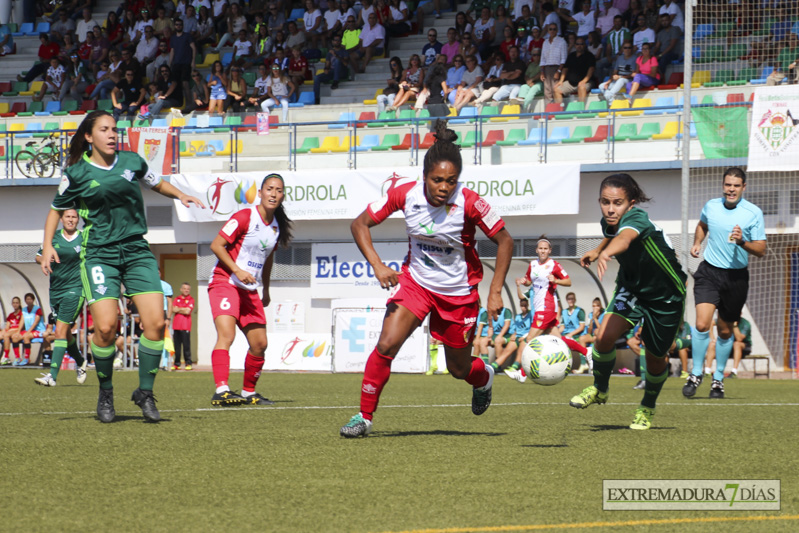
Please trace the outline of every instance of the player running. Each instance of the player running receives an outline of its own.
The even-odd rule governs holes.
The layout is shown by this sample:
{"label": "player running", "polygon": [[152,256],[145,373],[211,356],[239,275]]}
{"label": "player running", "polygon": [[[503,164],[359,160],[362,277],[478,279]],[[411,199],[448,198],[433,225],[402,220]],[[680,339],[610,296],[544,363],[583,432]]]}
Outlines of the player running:
{"label": "player running", "polygon": [[[4,330],[0,331],[0,338],[4,346],[3,356],[0,362],[3,366],[10,365],[17,366],[20,361],[19,343],[13,340],[15,335],[18,334],[22,327],[22,309],[20,297],[13,297],[11,301],[12,307],[12,311],[6,318],[6,326]],[[14,361],[11,360],[10,355],[12,344],[14,349]]]}
{"label": "player running", "polygon": [[608,398],[609,381],[616,359],[615,342],[640,320],[645,318],[641,337],[647,348],[644,397],[635,413],[630,429],[645,430],[650,429],[658,396],[668,375],[666,356],[680,328],[684,309],[686,276],[666,235],[650,221],[647,213],[636,206],[649,200],[633,178],[627,174],[614,174],[604,179],[600,187],[600,206],[603,217],[601,223],[604,238],[598,247],[582,255],[581,264],[585,267],[596,261],[598,274],[601,281],[611,257],[616,257],[619,267],[614,296],[607,306],[605,316],[592,349],[594,384],[572,398],[569,405],[582,409],[594,404],[605,404]]}
{"label": "player running", "polygon": [[121,283],[138,308],[144,333],[139,340],[139,387],[133,392],[132,401],[142,409],[145,419],[156,423],[160,418],[153,394],[153,387],[163,347],[164,329],[163,295],[156,260],[143,236],[148,232],[140,183],[164,196],[178,200],[187,207],[192,203],[204,208],[199,199],[186,195],[154,173],[143,158],[136,153],[117,150],[118,137],[116,123],[108,112],[94,111],[86,116],[70,142],[67,166],[46,221],[41,262],[43,273],[52,273],[51,262],[61,262],[53,243],[61,211],[79,206],[84,220],[81,272],[84,296],[88,302],[95,329],[90,343],[100,386],[97,408],[98,418],[106,424],[115,418],[112,377]]}
{"label": "player running", "polygon": [[[284,180],[279,174],[269,174],[263,180],[259,193],[260,203],[239,211],[228,220],[210,245],[218,260],[209,283],[208,291],[217,334],[217,341],[212,352],[212,366],[216,390],[210,403],[217,406],[248,405],[271,405],[275,403],[256,392],[255,388],[263,367],[267,345],[265,307],[270,304],[269,285],[275,250],[278,244],[286,248],[291,240],[291,221],[286,214],[282,203],[284,198]],[[231,391],[228,384],[230,365],[229,350],[235,338],[237,325],[246,336],[249,346],[245,359],[242,395]],[[263,298],[259,300],[258,289],[263,283]]]}
{"label": "player running", "polygon": [[[481,358],[472,356],[472,344],[479,305],[477,287],[482,277],[482,266],[476,251],[475,232],[477,226],[498,246],[495,269],[486,306],[490,318],[495,319],[503,306],[501,292],[512,256],[513,242],[500,217],[485,200],[458,182],[462,167],[461,151],[453,142],[458,136],[446,126],[446,121],[436,120],[436,141],[424,156],[423,181],[404,184],[389,190],[386,196],[370,205],[352,224],[352,233],[361,252],[374,269],[376,278],[383,289],[392,289],[378,342],[367,360],[361,390],[360,412],[339,430],[342,436],[350,438],[368,435],[372,429],[372,419],[382,391],[390,376],[392,362],[404,342],[430,313],[430,334],[444,345],[448,370],[457,379],[463,379],[473,387],[472,412],[480,416],[490,405],[494,372]],[[383,264],[372,243],[371,228],[381,223],[396,211],[403,211],[410,250],[400,273]]]}
{"label": "player running", "polygon": [[[52,245],[59,255],[60,262],[51,265],[52,273],[50,277],[50,304],[55,320],[55,338],[49,372],[34,380],[38,384],[50,387],[56,386],[59,371],[66,351],[75,360],[78,384],[83,384],[86,379],[86,361],[80,352],[75,338],[72,333],[72,327],[84,305],[81,277],[81,260],[80,256],[83,238],[82,232],[77,227],[79,220],[78,212],[72,208],[61,212],[61,223],[64,228],[53,237]],[[41,264],[43,252],[40,248],[35,260]]]}
{"label": "player running", "polygon": [[734,167],[725,170],[723,178],[723,197],[710,200],[704,206],[695,233],[691,254],[695,259],[699,257],[703,240],[708,236],[708,242],[703,259],[694,275],[694,297],[696,304],[696,326],[693,330],[692,341],[693,369],[683,388],[683,396],[693,397],[702,381],[702,368],[710,341],[710,331],[714,313],[718,308],[717,333],[715,345],[716,369],[713,376],[709,398],[724,399],[723,383],[725,367],[734,346],[733,327],[739,319],[748,294],[749,280],[748,262],[750,254],[759,257],[765,256],[767,248],[763,214],[760,208],[743,198],[746,187],[746,175],[742,169]]}

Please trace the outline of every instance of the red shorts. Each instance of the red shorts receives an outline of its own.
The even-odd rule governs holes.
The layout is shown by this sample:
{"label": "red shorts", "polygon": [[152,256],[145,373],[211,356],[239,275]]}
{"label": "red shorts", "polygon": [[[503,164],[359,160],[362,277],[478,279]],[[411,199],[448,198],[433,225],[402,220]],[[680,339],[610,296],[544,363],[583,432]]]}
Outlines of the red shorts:
{"label": "red shorts", "polygon": [[388,299],[388,303],[393,303],[401,305],[410,311],[421,321],[430,313],[430,333],[432,337],[453,348],[463,348],[471,345],[474,334],[479,310],[477,290],[472,290],[469,295],[461,296],[447,296],[438,294],[422,287],[414,280],[410,274],[405,271],[400,276],[396,292]]}
{"label": "red shorts", "polygon": [[266,320],[263,305],[257,291],[250,291],[237,287],[226,282],[209,284],[208,291],[212,314],[215,320],[218,316],[232,316],[236,318],[238,327],[243,328],[250,324],[266,325]]}
{"label": "red shorts", "polygon": [[557,326],[558,321],[556,313],[548,311],[535,312],[532,322],[531,329],[547,330],[548,329]]}
{"label": "red shorts", "polygon": [[27,333],[30,333],[32,339],[36,339],[43,338],[43,331],[37,330],[29,331],[21,330],[18,334],[23,335]]}

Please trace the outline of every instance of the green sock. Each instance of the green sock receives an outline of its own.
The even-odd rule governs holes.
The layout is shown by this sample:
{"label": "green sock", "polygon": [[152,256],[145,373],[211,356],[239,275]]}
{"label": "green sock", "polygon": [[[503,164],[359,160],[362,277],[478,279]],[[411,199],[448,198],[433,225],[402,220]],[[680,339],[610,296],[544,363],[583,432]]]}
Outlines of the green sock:
{"label": "green sock", "polygon": [[67,346],[67,353],[75,360],[77,368],[78,367],[82,366],[85,360],[78,347],[76,339],[73,338]]}
{"label": "green sock", "polygon": [[665,371],[658,375],[653,375],[647,372],[645,375],[645,391],[644,396],[641,402],[642,406],[654,409],[656,405],[656,401],[661,390],[668,376],[668,368]]}
{"label": "green sock", "polygon": [[511,367],[513,370],[517,370],[520,369],[521,366],[519,362],[518,361],[514,361],[514,362],[511,366]]}
{"label": "green sock", "polygon": [[489,364],[489,355],[487,354],[480,354],[480,358],[482,359],[485,364]]}
{"label": "green sock", "polygon": [[647,369],[646,356],[644,348],[642,348],[640,354],[639,358],[640,364],[640,375],[641,379],[646,380]]}
{"label": "green sock", "polygon": [[99,347],[91,341],[91,351],[94,356],[96,372],[101,389],[109,390],[113,388],[112,380],[113,372],[113,359],[115,348],[113,344],[107,347]]}
{"label": "green sock", "polygon": [[592,356],[594,363],[593,367],[594,385],[599,391],[604,393],[608,391],[610,378],[616,361],[616,351],[614,347],[610,353],[599,353],[596,348],[592,348]]}
{"label": "green sock", "polygon": [[155,377],[158,372],[158,368],[161,360],[164,344],[163,340],[157,341],[153,341],[141,335],[139,342],[139,346],[138,350],[139,358],[139,388],[142,390],[153,390]]}
{"label": "green sock", "polygon": [[495,362],[490,363],[490,365],[495,371],[499,371],[500,366]]}
{"label": "green sock", "polygon": [[53,342],[53,352],[50,367],[50,373],[53,379],[57,381],[57,377],[67,348],[67,343],[66,339],[58,339]]}

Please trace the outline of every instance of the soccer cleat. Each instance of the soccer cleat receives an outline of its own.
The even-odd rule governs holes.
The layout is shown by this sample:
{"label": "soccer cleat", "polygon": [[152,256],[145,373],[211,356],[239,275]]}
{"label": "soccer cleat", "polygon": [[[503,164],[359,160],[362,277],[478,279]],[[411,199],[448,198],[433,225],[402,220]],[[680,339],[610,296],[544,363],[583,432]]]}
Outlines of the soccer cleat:
{"label": "soccer cleat", "polygon": [[583,409],[592,404],[605,404],[608,398],[608,392],[601,392],[593,385],[586,388],[579,394],[575,396],[570,400],[569,405],[576,408]]}
{"label": "soccer cleat", "polygon": [[359,412],[357,415],[353,416],[347,424],[340,429],[340,435],[346,438],[354,438],[362,436],[366,436],[370,434],[372,430],[372,421],[365,419]]}
{"label": "soccer cleat", "polygon": [[492,388],[494,376],[494,369],[490,365],[485,367],[489,374],[489,378],[487,383],[482,387],[477,387],[473,388],[472,409],[473,414],[478,416],[484,413],[490,406],[492,398]]}
{"label": "soccer cleat", "polygon": [[7,358],[2,358],[0,361],[0,366],[4,366],[11,365],[12,363],[11,359]]}
{"label": "soccer cleat", "polygon": [[641,390],[645,389],[645,381],[643,380],[639,380],[637,384],[632,388],[635,390]]}
{"label": "soccer cleat", "polygon": [[37,384],[48,387],[56,387],[56,381],[52,377],[50,373],[42,373],[41,377],[33,379]]}
{"label": "soccer cleat", "polygon": [[432,365],[429,369],[429,370],[425,372],[425,375],[429,376],[434,375],[434,374],[438,369],[436,365]]}
{"label": "soccer cleat", "polygon": [[184,370],[189,371],[193,370],[192,369],[192,365],[190,364],[186,364],[184,368]]}
{"label": "soccer cleat", "polygon": [[100,389],[97,406],[97,415],[101,422],[105,423],[109,423],[113,421],[115,417],[114,401],[113,394],[113,389]]}
{"label": "soccer cleat", "polygon": [[631,370],[625,367],[618,369],[619,374],[628,375],[632,375],[636,374]]}
{"label": "soccer cleat", "polygon": [[82,365],[76,369],[77,375],[77,383],[81,385],[85,383],[87,376],[86,369],[87,365],[87,361],[85,359]]}
{"label": "soccer cleat", "polygon": [[527,377],[522,371],[521,369],[515,369],[509,368],[504,370],[504,372],[508,377],[521,383],[523,383],[526,381]]}
{"label": "soccer cleat", "polygon": [[176,364],[175,363],[172,367],[173,372],[174,371],[178,371],[180,370],[180,366]]}
{"label": "soccer cleat", "polygon": [[738,378],[738,376],[736,372],[729,372],[725,377],[725,378],[732,379]]}
{"label": "soccer cleat", "polygon": [[131,399],[136,405],[140,407],[145,418],[152,422],[157,422],[161,419],[160,414],[155,405],[156,401],[152,390],[144,390],[137,388],[133,393]]}
{"label": "soccer cleat", "polygon": [[688,378],[690,374],[686,371],[682,371],[680,374],[680,379],[686,379]]}
{"label": "soccer cleat", "polygon": [[724,399],[724,389],[723,382],[718,380],[713,380],[711,386],[709,396],[710,399]]}
{"label": "soccer cleat", "polygon": [[215,393],[212,398],[211,404],[215,406],[234,406],[241,405],[246,403],[246,399],[236,393],[232,391],[225,391],[220,393]]}
{"label": "soccer cleat", "polygon": [[693,397],[696,393],[698,386],[701,385],[703,378],[702,376],[697,376],[690,374],[686,381],[686,383],[683,388],[682,392],[685,397]]}
{"label": "soccer cleat", "polygon": [[119,369],[123,368],[123,359],[121,358],[115,358],[114,362],[113,363],[113,368],[115,369]]}
{"label": "soccer cleat", "polygon": [[581,365],[571,373],[576,374],[584,374],[589,372],[589,365],[587,364],[581,364]]}
{"label": "soccer cleat", "polygon": [[256,393],[250,396],[244,397],[244,405],[274,405],[275,402],[268,399],[256,392]]}
{"label": "soccer cleat", "polygon": [[632,423],[629,427],[634,430],[648,430],[651,426],[652,419],[655,414],[655,410],[642,406],[640,406],[635,412],[634,419]]}

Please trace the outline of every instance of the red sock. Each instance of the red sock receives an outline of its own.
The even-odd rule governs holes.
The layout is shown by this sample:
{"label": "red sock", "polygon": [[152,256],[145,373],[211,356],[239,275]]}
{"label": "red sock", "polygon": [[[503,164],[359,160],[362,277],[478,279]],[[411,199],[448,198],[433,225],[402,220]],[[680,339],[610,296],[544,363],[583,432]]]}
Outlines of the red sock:
{"label": "red sock", "polygon": [[265,362],[264,357],[257,358],[248,351],[245,358],[243,384],[242,391],[254,392],[258,380]]}
{"label": "red sock", "polygon": [[469,384],[476,388],[482,387],[486,385],[490,376],[486,368],[485,362],[480,357],[471,357],[472,362],[471,369],[465,380]]}
{"label": "red sock", "polygon": [[230,356],[228,350],[212,350],[212,365],[214,380],[217,387],[226,386],[228,385],[230,366]]}
{"label": "red sock", "polygon": [[563,336],[562,335],[561,340],[566,343],[570,350],[578,352],[584,356],[588,354],[587,348],[584,347],[577,342],[570,338]]}
{"label": "red sock", "polygon": [[376,410],[380,395],[385,385],[389,380],[393,358],[388,357],[381,354],[375,348],[368,358],[364,372],[362,384],[360,408],[361,413],[365,419],[371,420],[373,414]]}
{"label": "red sock", "polygon": [[19,349],[19,345],[15,345],[14,347],[13,345],[13,353],[14,351],[15,358],[19,358],[19,353],[20,355]]}
{"label": "red sock", "polygon": [[29,345],[23,345],[24,351],[24,355],[26,359],[29,359],[30,358],[31,350],[31,345],[27,344]]}

